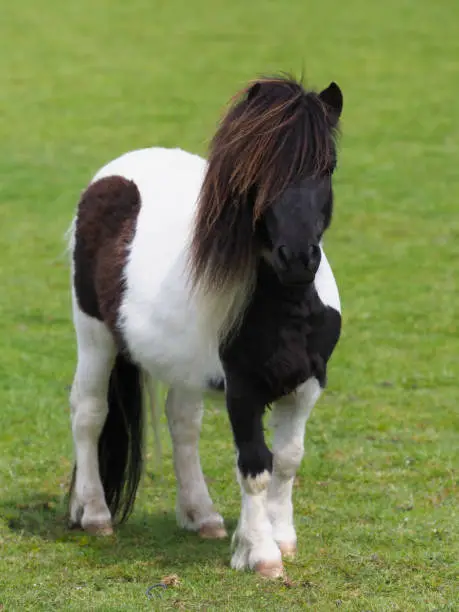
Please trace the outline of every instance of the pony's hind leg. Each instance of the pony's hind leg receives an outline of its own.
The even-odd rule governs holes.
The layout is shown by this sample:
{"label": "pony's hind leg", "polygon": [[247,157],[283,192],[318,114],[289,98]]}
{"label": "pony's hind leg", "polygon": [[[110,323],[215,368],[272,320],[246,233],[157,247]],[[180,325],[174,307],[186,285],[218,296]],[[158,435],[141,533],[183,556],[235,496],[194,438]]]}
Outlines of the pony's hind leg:
{"label": "pony's hind leg", "polygon": [[74,322],[76,331],[78,348],[78,362],[70,396],[72,429],[73,434],[76,462],[70,493],[70,521],[73,526],[80,526],[88,532],[104,535],[112,533],[111,515],[106,502],[99,471],[98,443],[108,412],[107,395],[110,373],[115,354],[115,347],[113,338],[103,323],[85,314],[74,303]]}
{"label": "pony's hind leg", "polygon": [[187,390],[174,387],[169,390],[166,402],[166,413],[173,446],[174,469],[177,481],[177,521],[184,528],[198,532],[203,538],[222,538],[226,536],[223,518],[214,509],[202,471],[200,461],[198,448],[203,410],[202,397]]}
{"label": "pony's hind leg", "polygon": [[274,429],[273,448],[273,473],[268,492],[268,511],[273,530],[273,535],[284,557],[293,557],[296,551],[296,545],[297,541],[293,518],[292,492],[295,475],[304,454],[304,436],[307,419],[321,392],[320,386],[316,378],[311,378],[298,389],[295,394],[290,395],[274,405],[271,423]]}

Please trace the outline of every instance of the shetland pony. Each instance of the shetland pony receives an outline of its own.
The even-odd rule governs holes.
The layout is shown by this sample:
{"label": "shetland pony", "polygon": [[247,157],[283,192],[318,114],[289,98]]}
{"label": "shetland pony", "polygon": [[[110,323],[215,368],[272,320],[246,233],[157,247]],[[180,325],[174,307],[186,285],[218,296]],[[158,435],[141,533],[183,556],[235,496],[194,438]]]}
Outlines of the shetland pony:
{"label": "shetland pony", "polygon": [[[169,387],[165,408],[172,441],[177,488],[177,517],[180,525],[210,539],[226,536],[224,521],[213,506],[200,465],[198,446],[205,391],[212,389],[224,393],[234,439],[242,501],[240,517],[233,537],[232,568],[252,569],[269,578],[283,574],[282,556],[294,555],[297,542],[293,518],[292,485],[302,457],[305,423],[326,382],[327,363],[341,334],[340,296],[321,242],[332,216],[332,177],[336,162],[336,139],[343,102],[342,94],[335,82],[321,92],[307,91],[295,79],[283,77],[257,79],[235,97],[211,141],[208,160],[179,149],[153,148],[128,152],[99,170],[81,196],[70,232],[73,316],[79,356],[70,396],[72,428],[76,458],[69,498],[70,522],[94,534],[111,534],[114,519],[124,520],[132,509],[142,469],[142,390],[162,381]],[[263,429],[263,413],[272,405],[273,451],[266,446]]]}

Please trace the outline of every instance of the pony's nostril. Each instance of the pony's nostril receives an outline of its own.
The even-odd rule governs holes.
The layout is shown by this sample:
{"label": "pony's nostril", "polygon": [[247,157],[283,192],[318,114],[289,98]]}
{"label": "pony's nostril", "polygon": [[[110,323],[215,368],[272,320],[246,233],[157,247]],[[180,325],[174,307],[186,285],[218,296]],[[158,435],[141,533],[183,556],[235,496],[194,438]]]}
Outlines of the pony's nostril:
{"label": "pony's nostril", "polygon": [[319,256],[319,247],[316,245],[312,245],[308,247],[308,255],[309,259],[313,261],[314,260]]}
{"label": "pony's nostril", "polygon": [[307,269],[311,268],[311,269],[315,268],[318,261],[320,257],[320,248],[316,245],[311,245],[307,247],[306,251],[301,254],[300,259]]}
{"label": "pony's nostril", "polygon": [[280,263],[284,266],[287,267],[290,259],[291,259],[291,254],[289,248],[284,245],[281,246],[277,248],[277,255]]}

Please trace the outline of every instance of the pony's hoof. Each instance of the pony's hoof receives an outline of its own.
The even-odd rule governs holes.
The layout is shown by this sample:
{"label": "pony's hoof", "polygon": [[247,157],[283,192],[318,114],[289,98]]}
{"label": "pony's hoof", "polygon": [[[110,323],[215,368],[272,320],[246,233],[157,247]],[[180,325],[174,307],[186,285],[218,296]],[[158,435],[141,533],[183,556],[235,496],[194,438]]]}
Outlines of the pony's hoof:
{"label": "pony's hoof", "polygon": [[283,542],[279,542],[278,545],[281,552],[283,558],[288,559],[294,559],[296,555],[297,550],[296,545],[295,543]]}
{"label": "pony's hoof", "polygon": [[67,522],[68,529],[74,531],[82,530],[81,523],[82,522],[70,518]]}
{"label": "pony's hoof", "polygon": [[209,524],[203,524],[200,528],[198,533],[201,538],[206,539],[223,539],[227,537],[227,532],[225,528],[222,524],[211,523]]}
{"label": "pony's hoof", "polygon": [[95,523],[91,524],[92,523],[85,525],[84,530],[89,534],[95,536],[110,536],[114,533],[112,525],[109,523],[98,523],[100,524]]}
{"label": "pony's hoof", "polygon": [[257,573],[264,578],[273,579],[279,578],[283,576],[283,567],[282,562],[274,561],[268,562],[270,561],[265,562],[261,561],[256,564],[254,568],[256,573]]}

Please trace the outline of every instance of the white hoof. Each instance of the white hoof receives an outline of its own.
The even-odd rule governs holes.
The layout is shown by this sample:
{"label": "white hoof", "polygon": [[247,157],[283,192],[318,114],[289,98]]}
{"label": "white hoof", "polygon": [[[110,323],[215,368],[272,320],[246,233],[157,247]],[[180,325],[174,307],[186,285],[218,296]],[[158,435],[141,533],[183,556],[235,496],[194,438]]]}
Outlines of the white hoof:
{"label": "white hoof", "polygon": [[111,522],[107,523],[86,523],[83,529],[89,534],[95,536],[108,536],[113,535],[113,528]]}
{"label": "white hoof", "polygon": [[273,533],[273,537],[279,547],[284,558],[292,558],[295,556],[297,548],[297,538],[295,529],[290,521],[282,520],[276,520],[276,518],[271,511],[270,516]]}
{"label": "white hoof", "polygon": [[275,541],[270,538],[256,544],[250,542],[236,531],[233,536],[232,545],[234,551],[232,556],[231,563],[232,568],[238,570],[250,569],[267,578],[276,578],[283,575],[283,568],[281,552]]}
{"label": "white hoof", "polygon": [[214,539],[223,538],[227,536],[223,518],[220,514],[213,512],[199,513],[198,511],[189,509],[189,510],[184,509],[178,505],[176,512],[177,522],[180,527],[190,531],[197,532],[202,538]]}
{"label": "white hoof", "polygon": [[274,534],[274,538],[278,546],[281,551],[283,558],[291,559],[295,557],[297,549],[297,540],[295,530],[290,527],[283,529],[273,529]]}
{"label": "white hoof", "polygon": [[227,537],[227,532],[222,522],[218,523],[212,522],[206,522],[201,525],[198,532],[201,538],[206,539],[223,539]]}
{"label": "white hoof", "polygon": [[296,541],[292,541],[294,542],[278,542],[278,545],[281,552],[283,558],[286,559],[294,559],[296,555],[297,550]]}
{"label": "white hoof", "polygon": [[283,568],[282,562],[259,562],[254,568],[257,573],[264,578],[273,579],[277,578],[282,577],[284,573]]}
{"label": "white hoof", "polygon": [[75,494],[71,500],[70,509],[70,526],[73,528],[80,527],[89,534],[103,536],[113,534],[112,520],[110,512],[105,503],[89,502],[84,505],[78,500]]}

